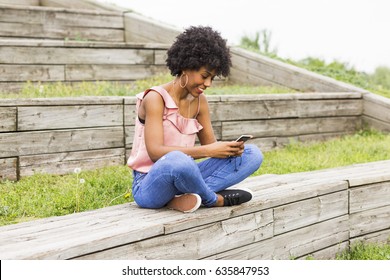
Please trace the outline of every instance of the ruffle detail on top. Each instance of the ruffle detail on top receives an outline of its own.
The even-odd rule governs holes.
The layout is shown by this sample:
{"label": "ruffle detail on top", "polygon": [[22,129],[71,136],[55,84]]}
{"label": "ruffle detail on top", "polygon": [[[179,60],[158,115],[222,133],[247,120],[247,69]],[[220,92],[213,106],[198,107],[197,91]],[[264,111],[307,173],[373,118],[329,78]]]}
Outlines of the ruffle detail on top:
{"label": "ruffle detail on top", "polygon": [[204,127],[195,119],[191,119],[182,117],[178,112],[174,113],[164,116],[164,120],[165,119],[169,121],[179,130],[181,134],[184,134],[189,135],[198,133]]}
{"label": "ruffle detail on top", "polygon": [[203,127],[196,119],[186,118],[180,115],[178,107],[172,98],[169,94],[164,88],[159,86],[156,86],[151,88],[143,93],[137,95],[138,98],[142,99],[146,94],[152,90],[153,90],[161,94],[165,104],[165,110],[163,120],[167,120],[171,122],[177,129],[181,134],[189,135],[198,133]]}

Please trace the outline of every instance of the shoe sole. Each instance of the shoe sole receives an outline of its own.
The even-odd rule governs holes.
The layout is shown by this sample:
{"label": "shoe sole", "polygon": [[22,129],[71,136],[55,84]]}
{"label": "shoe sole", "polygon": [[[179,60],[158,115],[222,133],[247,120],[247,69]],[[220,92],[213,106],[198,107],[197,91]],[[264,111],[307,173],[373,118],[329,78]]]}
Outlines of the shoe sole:
{"label": "shoe sole", "polygon": [[[184,213],[190,213],[195,211],[200,207],[201,203],[201,197],[197,194],[191,193],[187,193],[189,194],[178,195],[174,198],[178,198],[182,197],[182,199],[178,201],[179,200],[171,200],[167,205],[168,208],[174,210],[180,211]],[[184,200],[187,199],[188,199],[189,196],[194,197],[196,198],[196,202],[194,206],[191,209],[185,210],[187,207],[185,207],[188,202]]]}

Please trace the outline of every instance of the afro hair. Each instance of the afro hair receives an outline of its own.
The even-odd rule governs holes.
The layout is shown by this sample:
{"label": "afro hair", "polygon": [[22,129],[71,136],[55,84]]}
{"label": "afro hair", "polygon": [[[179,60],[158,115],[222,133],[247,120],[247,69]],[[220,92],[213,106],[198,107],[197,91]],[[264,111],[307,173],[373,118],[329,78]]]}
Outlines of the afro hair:
{"label": "afro hair", "polygon": [[196,27],[192,26],[176,37],[175,41],[168,51],[167,54],[166,64],[173,76],[180,75],[183,70],[198,70],[203,66],[211,70],[216,70],[216,75],[220,76],[221,75],[226,77],[229,75],[230,71],[231,62],[229,48],[227,47],[226,40],[221,37],[219,32],[215,31],[210,27]]}

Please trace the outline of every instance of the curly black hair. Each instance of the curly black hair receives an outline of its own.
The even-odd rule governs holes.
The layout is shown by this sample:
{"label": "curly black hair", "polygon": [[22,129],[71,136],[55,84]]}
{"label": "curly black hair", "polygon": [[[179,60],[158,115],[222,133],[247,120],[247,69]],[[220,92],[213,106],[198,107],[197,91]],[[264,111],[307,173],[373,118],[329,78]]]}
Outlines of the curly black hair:
{"label": "curly black hair", "polygon": [[216,75],[229,76],[231,63],[229,48],[227,47],[226,40],[222,38],[219,32],[215,31],[210,27],[205,27],[201,26],[197,27],[192,26],[176,37],[176,40],[167,52],[166,64],[173,76],[180,75],[183,70],[198,70],[204,66],[211,70],[216,70]]}

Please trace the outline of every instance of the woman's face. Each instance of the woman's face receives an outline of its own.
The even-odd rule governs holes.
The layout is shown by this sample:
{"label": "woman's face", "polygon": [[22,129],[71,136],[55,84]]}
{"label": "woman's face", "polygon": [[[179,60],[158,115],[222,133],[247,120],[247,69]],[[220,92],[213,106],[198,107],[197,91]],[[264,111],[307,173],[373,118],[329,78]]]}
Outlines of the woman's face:
{"label": "woman's face", "polygon": [[[186,88],[189,92],[189,93],[195,97],[197,97],[201,94],[209,87],[210,87],[216,74],[215,75],[216,71],[214,70],[207,69],[206,67],[202,67],[198,70],[188,70],[184,71],[188,76],[188,82]],[[185,81],[185,77],[182,77],[182,81],[181,81],[184,85]]]}

